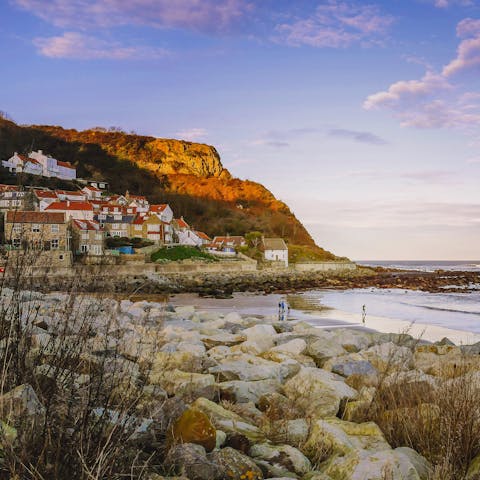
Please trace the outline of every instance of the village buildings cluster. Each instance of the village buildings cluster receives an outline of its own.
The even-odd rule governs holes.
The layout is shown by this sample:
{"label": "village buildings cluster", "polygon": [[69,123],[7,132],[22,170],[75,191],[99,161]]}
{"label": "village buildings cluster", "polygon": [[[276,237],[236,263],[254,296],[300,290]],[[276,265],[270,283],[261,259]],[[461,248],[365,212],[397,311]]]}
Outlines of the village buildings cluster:
{"label": "village buildings cluster", "polygon": [[[232,255],[247,244],[243,236],[217,236],[212,239],[205,233],[194,228],[182,217],[176,218],[172,209],[168,204],[151,204],[145,196],[132,194],[128,191],[123,194],[110,194],[108,182],[78,179],[75,168],[69,162],[61,162],[39,150],[26,156],[16,153],[6,161],[2,161],[2,166],[14,174],[25,173],[68,180],[76,180],[77,190],[58,190],[36,187],[22,187],[14,185],[0,185],[0,210],[4,215],[4,244],[7,249],[18,250],[27,248],[50,252],[63,260],[65,253],[72,252],[72,257],[99,256],[115,253],[115,248],[107,249],[107,238],[133,239],[140,243],[167,246],[185,245],[202,248],[220,256]],[[281,239],[274,246],[285,251],[265,251],[265,258],[282,262],[288,267],[288,249]]]}

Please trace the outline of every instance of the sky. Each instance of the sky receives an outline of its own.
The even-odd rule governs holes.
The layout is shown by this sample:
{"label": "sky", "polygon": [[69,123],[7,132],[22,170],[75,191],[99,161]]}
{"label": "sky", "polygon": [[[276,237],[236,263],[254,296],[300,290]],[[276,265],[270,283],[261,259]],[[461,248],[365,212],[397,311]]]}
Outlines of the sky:
{"label": "sky", "polygon": [[0,108],[20,124],[52,124],[79,129],[115,126],[158,137],[178,138],[216,145],[224,165],[235,176],[260,182],[289,205],[320,246],[353,259],[449,259],[480,259],[480,0],[292,0],[0,0]]}

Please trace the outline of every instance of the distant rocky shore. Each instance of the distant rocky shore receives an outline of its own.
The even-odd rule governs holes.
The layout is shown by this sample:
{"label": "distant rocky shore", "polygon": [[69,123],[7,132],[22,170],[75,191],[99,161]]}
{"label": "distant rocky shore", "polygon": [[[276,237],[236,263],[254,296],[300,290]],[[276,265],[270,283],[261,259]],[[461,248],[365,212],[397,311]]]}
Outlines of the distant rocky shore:
{"label": "distant rocky shore", "polygon": [[[36,312],[31,324],[25,323],[29,335],[31,375],[25,377],[31,383],[22,383],[0,397],[0,424],[9,436],[1,440],[7,460],[23,437],[22,427],[36,425],[38,436],[47,422],[57,404],[46,405],[53,391],[59,399],[61,391],[70,392],[79,400],[100,369],[107,368],[100,378],[99,391],[114,384],[107,398],[120,398],[105,404],[106,393],[99,395],[98,405],[90,401],[85,418],[99,417],[108,425],[107,433],[116,428],[128,428],[122,438],[122,456],[151,457],[156,465],[144,467],[145,480],[159,480],[179,475],[182,480],[260,480],[264,479],[341,480],[428,480],[436,465],[396,438],[394,418],[412,419],[412,411],[427,415],[431,422],[447,416],[442,403],[445,382],[457,392],[463,381],[479,386],[480,346],[457,347],[446,339],[436,344],[422,343],[406,334],[386,334],[351,328],[317,329],[305,323],[278,322],[275,318],[198,311],[192,305],[168,309],[161,303],[121,301],[91,297],[72,298],[65,294],[25,293],[20,295],[20,304]],[[91,322],[83,343],[77,341],[86,324],[70,321],[62,336],[58,312],[66,304],[83,319],[91,310]],[[421,403],[400,404],[387,402],[386,387],[408,392],[422,391]],[[480,460],[468,457],[464,469],[473,480],[480,471]],[[119,411],[122,397],[130,390],[135,392],[135,408]],[[64,442],[75,441],[76,429],[68,428],[63,432]],[[3,289],[3,304],[16,298],[10,290]],[[111,372],[121,372],[120,381],[110,382]],[[57,345],[69,345],[68,353],[56,349]],[[53,364],[61,353],[62,364]]]}
{"label": "distant rocky shore", "polygon": [[[448,271],[426,272],[362,268],[353,271],[327,272],[266,271],[248,272],[175,274],[163,275],[142,274],[118,275],[112,267],[108,266],[101,269],[84,271],[79,270],[75,278],[75,287],[78,291],[91,292],[120,293],[129,294],[133,292],[146,294],[197,293],[202,296],[227,297],[236,292],[251,292],[268,293],[301,291],[313,289],[338,289],[371,288],[417,290],[429,292],[469,292],[477,290],[480,283],[480,272],[454,272]],[[72,284],[72,276],[49,274],[31,278],[32,287],[44,291],[69,291]]]}

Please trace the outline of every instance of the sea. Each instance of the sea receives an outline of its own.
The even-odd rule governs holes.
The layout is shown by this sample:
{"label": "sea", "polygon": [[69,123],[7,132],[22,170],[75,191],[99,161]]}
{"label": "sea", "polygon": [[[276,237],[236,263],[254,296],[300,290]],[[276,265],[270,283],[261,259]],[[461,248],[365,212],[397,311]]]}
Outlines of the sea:
{"label": "sea", "polygon": [[390,268],[402,270],[413,270],[427,272],[433,272],[437,270],[454,271],[476,271],[480,272],[480,260],[472,261],[412,261],[383,261],[361,260],[356,262],[357,264],[365,266]]}
{"label": "sea", "polygon": [[[480,341],[480,284],[477,291],[462,293],[432,293],[399,289],[378,289],[374,288],[342,290],[320,289],[283,295],[277,294],[262,295],[249,293],[234,294],[233,298],[220,300],[195,297],[188,295],[177,295],[171,299],[173,304],[194,304],[199,310],[236,311],[244,315],[260,315],[274,317],[279,315],[278,305],[283,299],[291,307],[286,321],[305,321],[318,328],[341,328],[347,326],[357,328],[368,328],[382,332],[405,333],[430,341],[437,341],[446,337],[458,344],[472,344]],[[460,262],[442,261],[404,261],[384,262],[363,261],[357,263],[370,266],[378,266],[409,270],[430,271],[441,270],[464,271],[480,271],[480,261],[464,261]]]}

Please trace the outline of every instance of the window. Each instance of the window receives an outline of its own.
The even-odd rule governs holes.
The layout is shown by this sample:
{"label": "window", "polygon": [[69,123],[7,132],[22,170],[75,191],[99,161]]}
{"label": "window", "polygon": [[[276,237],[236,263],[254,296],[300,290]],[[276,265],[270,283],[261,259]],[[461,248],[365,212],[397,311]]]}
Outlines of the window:
{"label": "window", "polygon": [[112,229],[116,230],[120,228],[121,228],[120,225],[121,224],[112,224]]}
{"label": "window", "polygon": [[115,214],[114,216],[114,220],[122,220],[122,216],[121,214],[119,215]]}
{"label": "window", "polygon": [[99,214],[98,217],[99,220],[104,220],[106,219],[106,215],[104,214]]}
{"label": "window", "polygon": [[83,253],[87,253],[88,251],[88,245],[80,245],[80,251]]}
{"label": "window", "polygon": [[12,244],[13,248],[17,249],[20,248],[21,242],[22,241],[18,238],[13,238],[12,240]]}
{"label": "window", "polygon": [[22,224],[14,224],[13,227],[13,232],[16,233],[22,233]]}
{"label": "window", "polygon": [[52,249],[58,249],[59,247],[59,239],[52,239],[50,243],[51,250]]}
{"label": "window", "polygon": [[140,231],[142,230],[142,225],[137,225],[139,224],[135,225],[135,230]]}
{"label": "window", "polygon": [[31,226],[32,232],[37,233],[41,232],[40,231],[40,225],[38,224],[32,224],[32,228]]}
{"label": "window", "polygon": [[81,238],[85,240],[88,240],[89,236],[89,233],[87,232],[82,232],[81,234]]}
{"label": "window", "polygon": [[52,224],[51,227],[51,233],[59,233],[59,231],[60,229],[58,224]]}
{"label": "window", "polygon": [[102,240],[103,238],[103,233],[96,233],[95,235],[95,239],[98,240]]}

